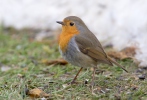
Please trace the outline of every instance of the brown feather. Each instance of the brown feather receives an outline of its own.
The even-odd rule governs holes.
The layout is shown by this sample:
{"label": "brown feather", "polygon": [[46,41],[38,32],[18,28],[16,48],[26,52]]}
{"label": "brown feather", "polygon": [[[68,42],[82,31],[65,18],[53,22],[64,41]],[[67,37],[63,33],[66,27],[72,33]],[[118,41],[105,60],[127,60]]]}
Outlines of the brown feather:
{"label": "brown feather", "polygon": [[[113,65],[107,58],[107,56],[103,49],[101,45],[99,45],[99,46],[92,43],[87,39],[85,37],[83,40],[83,38],[79,36],[80,37],[75,37],[76,42],[81,52],[90,57],[97,62],[104,63],[106,64]],[[81,40],[83,41],[79,41],[79,39]],[[98,42],[97,40],[96,42]]]}
{"label": "brown feather", "polygon": [[113,63],[124,70],[124,71],[128,72],[123,66],[118,63],[108,56],[108,59]]}
{"label": "brown feather", "polygon": [[78,34],[75,38],[77,44],[81,52],[90,57],[97,62],[98,62],[111,65],[113,66],[113,63],[124,70],[124,71],[128,72],[124,67],[116,62],[117,61],[111,60],[113,59],[108,56],[107,55],[104,51],[101,45],[98,40],[93,43],[90,41],[89,40],[89,39],[84,38],[79,35]]}

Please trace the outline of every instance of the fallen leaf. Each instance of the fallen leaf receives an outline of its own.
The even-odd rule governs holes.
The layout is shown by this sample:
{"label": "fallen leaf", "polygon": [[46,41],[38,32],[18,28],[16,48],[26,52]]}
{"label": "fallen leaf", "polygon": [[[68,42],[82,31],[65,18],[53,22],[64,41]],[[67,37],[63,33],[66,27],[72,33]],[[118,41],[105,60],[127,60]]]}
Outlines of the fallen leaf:
{"label": "fallen leaf", "polygon": [[49,97],[49,94],[45,93],[43,90],[36,88],[35,89],[29,90],[27,94],[28,95],[33,98],[40,98],[45,97]]}
{"label": "fallen leaf", "polygon": [[139,78],[137,75],[133,74],[129,77],[135,79],[136,80],[140,79]]}
{"label": "fallen leaf", "polygon": [[109,56],[116,59],[120,59],[121,60],[130,58],[131,59],[135,59],[133,58],[136,53],[135,54],[135,50],[138,48],[132,47],[128,47],[119,52],[117,51],[110,51],[107,53],[108,55]]}
{"label": "fallen leaf", "polygon": [[61,65],[65,65],[69,63],[68,62],[61,58],[59,59],[53,60],[47,61],[49,60],[42,60],[42,64],[43,63],[47,65],[59,65],[57,64]]}
{"label": "fallen leaf", "polygon": [[132,91],[133,90],[135,90],[140,87],[134,84],[131,84]]}
{"label": "fallen leaf", "polygon": [[122,59],[127,58],[127,55],[126,55],[121,52],[114,51],[110,51],[106,54],[109,54],[107,55],[115,59]]}
{"label": "fallen leaf", "polygon": [[122,50],[120,51],[123,53],[127,55],[128,56],[134,57],[133,56],[137,53],[135,52],[137,48],[135,47],[127,47]]}

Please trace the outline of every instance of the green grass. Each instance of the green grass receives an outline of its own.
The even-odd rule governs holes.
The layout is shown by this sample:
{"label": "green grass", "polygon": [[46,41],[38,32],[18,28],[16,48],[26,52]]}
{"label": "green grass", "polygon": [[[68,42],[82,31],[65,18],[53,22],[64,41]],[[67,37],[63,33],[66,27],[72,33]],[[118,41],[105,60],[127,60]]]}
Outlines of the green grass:
{"label": "green grass", "polygon": [[[71,82],[71,81],[79,69],[79,67],[76,67],[69,64],[64,66],[58,65],[52,65],[48,66],[40,62],[45,59],[51,60],[56,59],[61,57],[58,51],[57,43],[52,43],[50,39],[47,43],[31,40],[28,34],[24,32],[21,34],[12,33],[8,31],[6,32],[0,33],[0,67],[7,66],[11,68],[10,70],[6,71],[0,71],[0,100],[32,100],[29,96],[25,94],[25,88],[29,89],[40,88],[51,95],[48,99],[59,100],[63,99],[68,100],[74,99],[75,100],[119,100],[121,97],[121,100],[147,100],[147,79],[143,80],[135,79],[137,76],[137,74],[143,74],[141,73],[136,73],[137,67],[130,58],[123,61],[117,61],[126,67],[129,73],[124,72],[116,66],[100,65],[98,70],[104,70],[103,74],[97,72],[95,80],[94,93],[91,93],[91,89],[90,85],[92,72],[91,69],[84,69],[79,75],[77,80],[78,84],[70,86],[66,88],[62,87]],[[89,79],[88,84],[84,84],[86,79]],[[143,73],[146,74],[146,70],[144,70]]]}

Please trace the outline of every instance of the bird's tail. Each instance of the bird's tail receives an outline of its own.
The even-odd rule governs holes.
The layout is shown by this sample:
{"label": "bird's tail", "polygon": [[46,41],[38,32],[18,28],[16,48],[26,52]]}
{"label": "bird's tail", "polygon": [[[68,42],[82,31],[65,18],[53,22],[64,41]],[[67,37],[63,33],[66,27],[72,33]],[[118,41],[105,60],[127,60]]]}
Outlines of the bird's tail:
{"label": "bird's tail", "polygon": [[113,58],[108,57],[108,58],[110,61],[111,62],[115,64],[116,65],[121,68],[128,73],[128,71],[121,65],[112,59]]}

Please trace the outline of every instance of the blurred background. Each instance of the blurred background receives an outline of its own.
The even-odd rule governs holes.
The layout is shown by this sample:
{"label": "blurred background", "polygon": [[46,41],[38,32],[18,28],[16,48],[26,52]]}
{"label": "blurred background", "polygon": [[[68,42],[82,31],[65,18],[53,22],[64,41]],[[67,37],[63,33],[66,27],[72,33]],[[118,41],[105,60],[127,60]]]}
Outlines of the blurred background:
{"label": "blurred background", "polygon": [[92,0],[88,1],[78,0],[59,0],[5,0],[0,0],[0,24],[1,28],[0,29],[2,34],[3,32],[7,30],[13,30],[14,33],[17,33],[22,30],[29,34],[34,31],[35,35],[34,37],[36,41],[41,41],[45,38],[60,33],[61,29],[60,25],[56,24],[56,21],[59,21],[68,16],[76,16],[80,17],[84,21],[91,31],[95,34],[102,44],[104,46],[112,45],[114,49],[119,50],[121,50],[127,47],[135,47],[135,55],[134,57],[140,62],[139,66],[147,66],[147,44],[147,1],[143,0]]}

